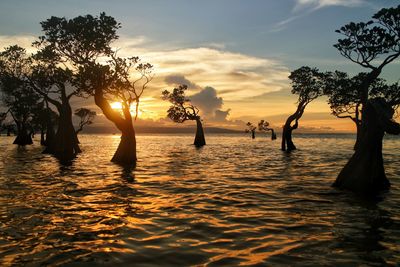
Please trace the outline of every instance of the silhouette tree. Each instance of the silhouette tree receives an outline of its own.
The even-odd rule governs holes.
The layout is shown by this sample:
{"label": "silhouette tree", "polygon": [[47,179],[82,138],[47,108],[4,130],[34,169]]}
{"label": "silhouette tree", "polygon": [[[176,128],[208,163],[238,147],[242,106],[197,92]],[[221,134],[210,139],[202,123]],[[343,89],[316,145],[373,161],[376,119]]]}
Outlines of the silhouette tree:
{"label": "silhouette tree", "polygon": [[255,132],[257,128],[257,127],[252,124],[251,122],[247,122],[246,124],[247,128],[245,130],[246,133],[251,133],[251,138],[254,139],[255,139]]}
{"label": "silhouette tree", "polygon": [[86,108],[78,108],[80,109],[76,109],[74,113],[76,116],[80,118],[79,126],[77,130],[76,131],[77,135],[80,131],[82,131],[84,126],[87,125],[91,125],[93,122],[95,115],[96,117],[96,112]]}
{"label": "silhouette tree", "polygon": [[276,134],[274,130],[274,129],[269,127],[270,123],[264,120],[262,120],[258,123],[258,127],[259,131],[264,132],[272,131],[271,132],[271,140],[275,140],[277,139]]}
{"label": "silhouette tree", "polygon": [[162,96],[163,100],[168,100],[172,104],[167,112],[167,116],[172,120],[177,123],[182,123],[188,120],[192,120],[196,121],[196,133],[194,141],[194,146],[199,147],[206,145],[202,123],[198,108],[191,104],[190,100],[185,96],[185,92],[187,89],[187,85],[179,85],[178,87],[174,88],[172,92],[166,90],[162,92]]}
{"label": "silhouette tree", "polygon": [[[120,25],[114,18],[102,13],[96,17],[89,15],[69,19],[53,17],[42,23],[42,27],[45,34],[41,36],[37,46],[49,48],[63,61],[70,63],[73,76],[73,84],[78,89],[79,95],[86,96],[90,95],[94,97],[96,105],[99,106],[106,118],[113,122],[122,133],[121,141],[111,161],[122,164],[136,164],[136,141],[132,118],[130,110],[131,104],[136,103],[136,119],[140,98],[152,77],[152,65],[148,63],[140,63],[139,57],[123,58],[117,57],[110,44],[119,37],[116,32]],[[122,112],[111,108],[110,101],[118,101],[122,103]],[[131,71],[139,75],[132,80]],[[102,56],[102,61],[97,59]]]}
{"label": "silhouette tree", "polygon": [[[347,73],[337,71],[333,72],[326,72],[324,75],[324,93],[328,98],[328,103],[330,106],[333,115],[339,118],[346,118],[350,119],[354,122],[356,127],[357,137],[354,147],[355,151],[358,146],[361,134],[362,117],[361,114],[362,107],[360,86],[366,75],[366,73],[360,73],[353,77],[349,77]],[[368,98],[382,97],[390,103],[397,103],[400,96],[400,92],[396,90],[396,84],[391,85],[387,85],[385,80],[377,78],[371,85],[368,91]]]}
{"label": "silhouette tree", "polygon": [[0,53],[0,84],[2,92],[2,102],[8,107],[8,111],[16,124],[17,130],[17,136],[13,144],[23,145],[32,144],[32,136],[31,138],[32,127],[31,122],[40,98],[26,83],[25,77],[29,71],[31,62],[24,49],[17,46],[10,46]]}
{"label": "silhouette tree", "polygon": [[295,112],[288,117],[283,127],[281,149],[283,151],[289,151],[287,152],[297,149],[292,140],[292,131],[298,128],[298,122],[302,116],[307,105],[315,99],[323,94],[323,76],[316,68],[312,68],[304,66],[292,72],[289,77],[292,81],[292,94],[297,94],[298,96],[297,108]]}
{"label": "silhouette tree", "polygon": [[[397,125],[391,120],[395,110],[390,105],[396,105],[383,98],[370,98],[370,92],[372,85],[376,82],[384,67],[400,57],[400,5],[392,8],[383,8],[374,15],[372,21],[356,23],[352,22],[340,28],[337,32],[344,35],[344,39],[339,39],[337,44],[334,45],[344,57],[370,71],[364,74],[359,87],[361,104],[361,117],[362,117],[359,140],[359,143],[353,156],[342,170],[337,179],[333,185],[337,187],[350,190],[360,194],[371,195],[385,189],[389,188],[390,184],[385,175],[382,157],[382,140],[384,132],[398,134]],[[394,85],[392,89],[396,89]]]}
{"label": "silhouette tree", "polygon": [[[113,162],[125,165],[130,165],[135,164],[137,160],[136,151],[136,139],[131,108],[134,104],[135,115],[134,120],[137,119],[140,101],[140,99],[151,81],[153,77],[153,66],[148,63],[141,63],[139,57],[124,58],[120,58],[112,54],[110,59],[105,66],[99,63],[87,64],[81,68],[80,78],[81,86],[88,94],[94,95],[96,105],[100,107],[106,118],[113,122],[122,134],[120,143],[112,159]],[[120,111],[112,108],[110,102],[119,101],[122,107]]]}

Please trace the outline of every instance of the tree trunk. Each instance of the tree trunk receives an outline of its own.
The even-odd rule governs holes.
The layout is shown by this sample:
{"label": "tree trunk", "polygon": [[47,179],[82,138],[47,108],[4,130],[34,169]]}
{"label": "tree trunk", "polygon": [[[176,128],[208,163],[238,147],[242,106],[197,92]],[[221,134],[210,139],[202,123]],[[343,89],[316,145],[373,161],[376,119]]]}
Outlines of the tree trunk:
{"label": "tree trunk", "polygon": [[353,155],[341,171],[333,185],[335,187],[349,190],[361,195],[368,196],[373,196],[380,191],[389,189],[390,183],[385,174],[382,153],[382,140],[385,132],[392,134],[400,134],[400,125],[393,121],[392,118],[394,111],[382,98],[379,98],[368,101],[365,110],[363,120],[363,133],[360,138],[358,147]]}
{"label": "tree trunk", "polygon": [[197,125],[196,129],[196,133],[194,141],[194,145],[197,147],[201,147],[205,145],[206,145],[203,128],[202,125],[200,117],[197,117],[196,120],[196,125]]}
{"label": "tree trunk", "polygon": [[121,140],[117,149],[111,161],[120,164],[124,165],[128,165],[135,164],[137,160],[136,151],[136,142],[135,133],[133,126],[128,128],[127,130],[122,132]]}
{"label": "tree trunk", "polygon": [[[298,121],[302,116],[306,107],[309,102],[305,101],[304,101],[299,102],[299,103],[295,113],[294,113],[288,117],[283,127],[282,136],[281,150],[289,152],[293,150],[296,150],[296,146],[294,144],[292,140],[292,132],[293,130],[298,128]],[[291,125],[294,120],[296,122],[293,126]]]}
{"label": "tree trunk", "polygon": [[251,135],[252,139],[255,139],[255,130],[251,130]]}
{"label": "tree trunk", "polygon": [[51,116],[51,111],[46,101],[47,110],[46,121],[46,137],[44,143],[45,146],[49,146],[54,140],[55,136],[55,132],[53,122]]}
{"label": "tree trunk", "polygon": [[41,132],[40,135],[41,133],[40,144],[44,146],[46,145],[45,134],[44,130],[45,129],[41,128]]}
{"label": "tree trunk", "polygon": [[282,139],[282,143],[281,147],[282,151],[286,151],[289,152],[293,150],[296,150],[296,146],[294,144],[292,140],[292,133],[293,129],[291,125],[290,127],[290,122],[287,126],[286,123],[284,127],[283,126]]}
{"label": "tree trunk", "polygon": [[13,143],[14,144],[16,144],[20,146],[28,145],[33,143],[31,136],[31,135],[26,128],[26,124],[25,126],[22,122],[21,124],[17,126],[18,130],[16,138]]}
{"label": "tree trunk", "polygon": [[106,118],[113,122],[116,126],[122,133],[121,140],[119,145],[111,161],[125,166],[128,165],[135,165],[137,160],[136,151],[136,143],[135,132],[133,127],[132,118],[130,113],[129,106],[123,104],[123,113],[125,118],[122,118],[120,114],[116,111],[112,109],[106,98],[104,98],[102,89],[99,85],[95,90],[94,96],[96,105],[101,109]]}
{"label": "tree trunk", "polygon": [[357,150],[358,146],[359,148],[361,138],[362,136],[362,128],[360,123],[356,123],[356,141],[354,145],[354,150]]}
{"label": "tree trunk", "polygon": [[71,107],[68,101],[63,101],[60,106],[57,107],[59,113],[59,117],[58,128],[53,140],[49,142],[47,147],[44,152],[54,154],[58,158],[62,160],[68,161],[74,158],[76,154],[81,152],[79,146],[79,142],[74,129],[72,122],[72,112]]}
{"label": "tree trunk", "polygon": [[276,140],[277,138],[276,134],[274,130],[275,129],[270,129],[271,131],[271,140]]}

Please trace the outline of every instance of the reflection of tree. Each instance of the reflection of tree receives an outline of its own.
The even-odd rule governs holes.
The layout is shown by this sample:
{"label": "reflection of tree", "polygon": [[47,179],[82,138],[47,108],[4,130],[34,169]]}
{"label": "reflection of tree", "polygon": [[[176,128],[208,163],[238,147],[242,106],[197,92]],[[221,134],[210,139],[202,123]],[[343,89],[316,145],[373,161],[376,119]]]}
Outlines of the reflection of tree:
{"label": "reflection of tree", "polygon": [[[335,215],[336,224],[334,226],[333,233],[337,242],[335,248],[349,255],[351,261],[350,264],[356,263],[358,265],[391,265],[396,260],[392,258],[395,253],[392,247],[383,245],[382,242],[386,241],[391,238],[390,233],[396,229],[399,229],[400,225],[393,220],[389,212],[380,208],[375,204],[351,203],[342,203],[347,208],[353,211],[341,210],[340,213]],[[396,242],[393,238],[390,242]]]}

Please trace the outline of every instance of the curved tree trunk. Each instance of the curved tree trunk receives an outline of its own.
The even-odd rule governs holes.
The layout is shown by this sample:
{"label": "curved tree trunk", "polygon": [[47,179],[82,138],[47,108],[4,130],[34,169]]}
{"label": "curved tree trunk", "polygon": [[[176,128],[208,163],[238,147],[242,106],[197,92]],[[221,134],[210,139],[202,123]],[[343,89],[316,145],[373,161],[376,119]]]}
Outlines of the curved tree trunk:
{"label": "curved tree trunk", "polygon": [[200,117],[197,117],[196,120],[196,133],[194,141],[194,145],[197,147],[200,147],[206,145],[204,134],[204,132],[201,121]]}
{"label": "curved tree trunk", "polygon": [[[303,101],[298,104],[298,106],[296,112],[288,117],[283,127],[282,136],[281,150],[289,152],[297,149],[292,140],[292,131],[298,128],[298,120],[301,118],[308,103],[307,101]],[[295,121],[294,125],[291,125],[293,121]]]}
{"label": "curved tree trunk", "polygon": [[116,111],[112,109],[106,98],[104,97],[102,89],[99,87],[95,89],[94,97],[96,105],[101,109],[106,118],[113,122],[116,126],[122,133],[120,143],[111,161],[123,165],[132,165],[136,164],[137,159],[136,152],[136,143],[135,132],[133,127],[132,118],[128,107],[123,107],[124,118]]}
{"label": "curved tree trunk", "polygon": [[348,162],[341,171],[333,185],[335,187],[346,189],[365,196],[372,196],[380,191],[389,189],[390,183],[385,174],[382,153],[382,140],[385,132],[393,134],[400,134],[400,125],[391,120],[394,112],[392,108],[382,99],[380,98],[368,101],[365,110],[363,120],[363,133],[359,141],[359,145],[355,152]]}

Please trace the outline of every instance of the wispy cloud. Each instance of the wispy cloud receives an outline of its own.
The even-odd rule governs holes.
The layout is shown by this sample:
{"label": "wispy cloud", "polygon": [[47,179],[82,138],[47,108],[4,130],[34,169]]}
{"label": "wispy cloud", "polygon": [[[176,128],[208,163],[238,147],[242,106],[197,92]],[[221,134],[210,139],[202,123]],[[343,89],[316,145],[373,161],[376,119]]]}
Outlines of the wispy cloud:
{"label": "wispy cloud", "polygon": [[366,4],[365,0],[295,0],[295,4],[292,10],[292,16],[288,18],[277,23],[272,27],[271,32],[277,32],[281,31],[285,29],[287,25],[296,20],[306,16],[313,12],[322,8],[331,6],[354,7],[360,6]]}
{"label": "wispy cloud", "polygon": [[293,9],[293,12],[296,12],[301,11],[305,9],[310,9],[314,11],[321,8],[331,6],[335,6],[354,7],[359,6],[365,3],[364,0],[296,0],[296,3]]}

